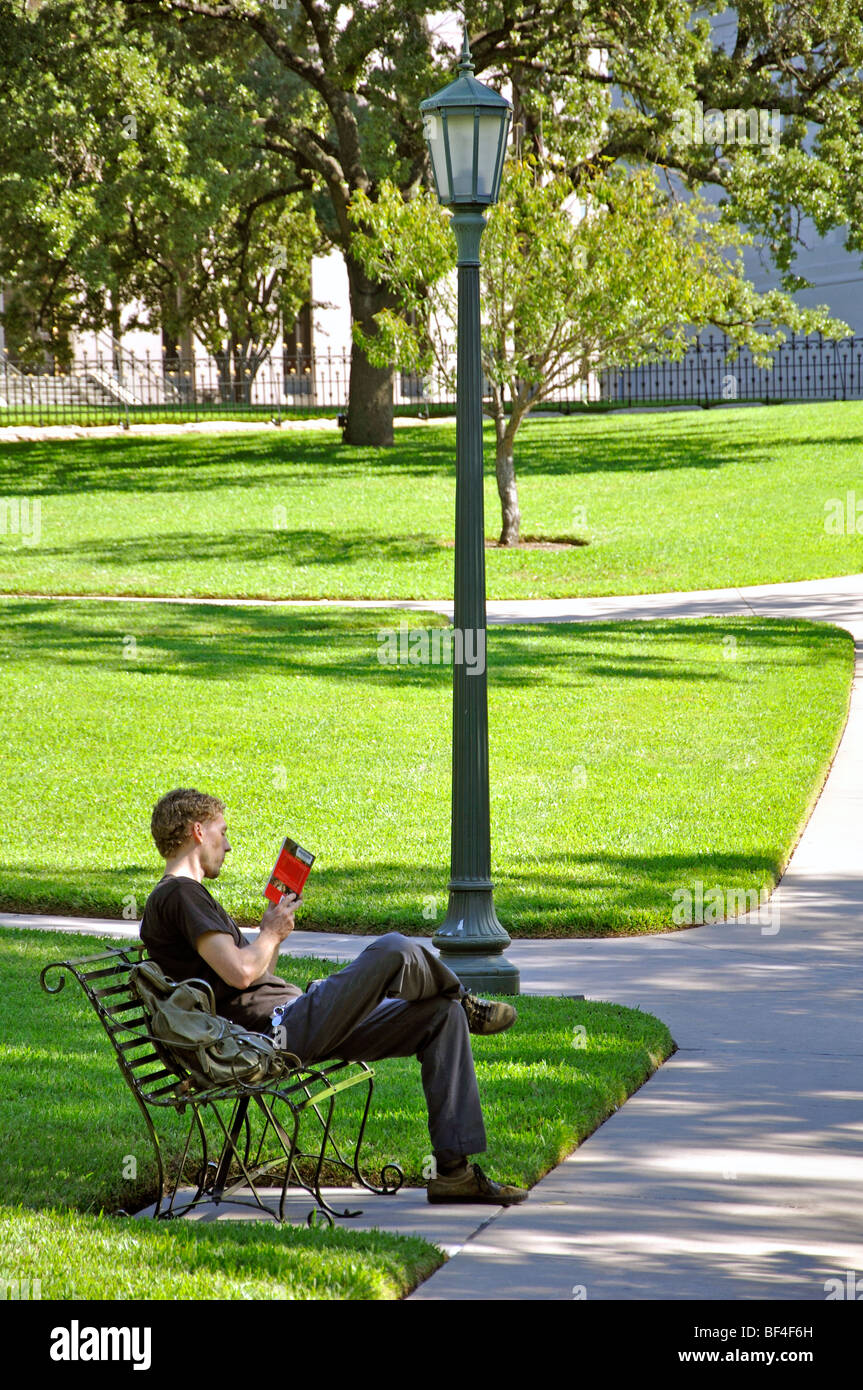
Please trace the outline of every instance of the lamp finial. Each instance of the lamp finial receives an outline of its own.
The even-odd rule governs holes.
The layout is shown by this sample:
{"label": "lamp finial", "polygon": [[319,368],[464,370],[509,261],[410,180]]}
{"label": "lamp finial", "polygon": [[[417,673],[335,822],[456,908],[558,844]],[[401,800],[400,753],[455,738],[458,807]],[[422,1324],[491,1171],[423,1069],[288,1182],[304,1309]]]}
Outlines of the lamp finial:
{"label": "lamp finial", "polygon": [[460,61],[458,65],[460,71],[473,73],[474,69],[469,43],[467,26],[465,26],[463,36],[463,46]]}

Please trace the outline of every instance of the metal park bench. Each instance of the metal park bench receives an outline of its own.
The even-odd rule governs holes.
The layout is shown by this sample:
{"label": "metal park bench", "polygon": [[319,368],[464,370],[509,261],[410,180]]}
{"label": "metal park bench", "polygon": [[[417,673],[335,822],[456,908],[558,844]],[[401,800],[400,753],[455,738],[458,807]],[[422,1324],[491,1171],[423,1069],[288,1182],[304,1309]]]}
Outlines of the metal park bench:
{"label": "metal park bench", "polygon": [[[336,1061],[311,1068],[289,1053],[293,1069],[284,1075],[258,1084],[200,1085],[184,1067],[182,1061],[152,1034],[150,1017],[132,987],[128,974],[146,955],[140,942],[87,957],[50,963],[41,971],[40,982],[46,993],[57,994],[65,985],[67,971],[78,981],[96,1013],[115,1052],[119,1067],[141,1110],[154,1149],[159,1185],[154,1217],[163,1219],[182,1215],[204,1203],[227,1203],[256,1207],[283,1223],[288,1190],[293,1184],[313,1196],[317,1205],[308,1213],[307,1224],[314,1225],[319,1214],[332,1226],[334,1216],[360,1216],[361,1210],[335,1210],[320,1191],[323,1174],[335,1170],[368,1191],[385,1196],[399,1190],[404,1174],[395,1162],[383,1166],[380,1186],[369,1182],[360,1171],[360,1151],[371,1103],[374,1072],[364,1063]],[[332,1131],[337,1097],[358,1085],[368,1088],[350,1158],[344,1155]],[[169,1176],[155,1119],[170,1109],[188,1121],[180,1159]],[[283,1168],[278,1206],[267,1205],[257,1189]],[[193,1196],[181,1195],[180,1185],[190,1158],[195,1176]],[[208,1141],[206,1117],[215,1119],[216,1145]],[[49,974],[61,971],[56,985],[49,983]],[[306,1147],[299,1148],[302,1120]],[[191,982],[210,991],[206,981]],[[316,1142],[307,1143],[310,1128]]]}

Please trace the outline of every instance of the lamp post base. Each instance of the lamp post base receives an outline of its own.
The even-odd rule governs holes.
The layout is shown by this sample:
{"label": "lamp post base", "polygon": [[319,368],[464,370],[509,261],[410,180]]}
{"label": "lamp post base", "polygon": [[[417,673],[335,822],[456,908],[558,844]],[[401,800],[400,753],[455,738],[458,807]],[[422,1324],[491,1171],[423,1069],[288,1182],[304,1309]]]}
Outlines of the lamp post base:
{"label": "lamp post base", "polygon": [[488,993],[516,995],[520,992],[520,971],[502,955],[512,940],[496,917],[492,896],[491,884],[473,889],[451,888],[449,906],[445,919],[432,938],[432,944],[438,949],[441,959],[474,994]]}
{"label": "lamp post base", "polygon": [[462,955],[450,954],[440,951],[440,957],[443,962],[474,995],[518,995],[520,991],[520,975],[518,969],[501,956],[466,954]]}

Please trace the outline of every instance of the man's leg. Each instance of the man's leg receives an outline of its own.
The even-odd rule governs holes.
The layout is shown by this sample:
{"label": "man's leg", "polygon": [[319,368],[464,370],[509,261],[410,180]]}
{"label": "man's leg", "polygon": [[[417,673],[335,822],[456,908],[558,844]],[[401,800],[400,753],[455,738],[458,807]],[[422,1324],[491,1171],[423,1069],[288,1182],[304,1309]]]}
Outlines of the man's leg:
{"label": "man's leg", "polygon": [[421,1063],[421,1077],[427,1105],[429,1131],[433,1153],[439,1165],[456,1164],[465,1155],[486,1151],[486,1137],[470,1041],[467,1017],[459,1001],[440,997],[414,1002],[388,1000],[382,1003],[340,1043],[336,1055],[344,1060],[371,1061],[387,1057],[416,1055]]}
{"label": "man's leg", "polygon": [[279,1034],[281,1047],[296,1054],[305,1062],[339,1056],[339,1046],[386,997],[393,997],[406,1001],[436,999],[459,1000],[465,991],[457,977],[425,943],[392,932],[373,942],[347,967],[319,983],[313,991],[294,1001],[284,1013]]}
{"label": "man's leg", "polygon": [[428,1183],[427,1199],[437,1203],[464,1202],[507,1206],[525,1200],[528,1190],[492,1181],[475,1163],[467,1163],[468,1155],[486,1150],[486,1138],[476,1081],[467,1016],[459,1000],[439,997],[415,1002],[385,1001],[341,1044],[338,1055],[348,1060],[374,1060],[379,1057],[407,1055],[415,1050],[422,1064],[422,1079],[427,1103],[430,1134],[437,1170]]}
{"label": "man's leg", "polygon": [[439,1176],[429,1182],[429,1201],[465,1201],[507,1205],[525,1199],[527,1191],[491,1182],[477,1166],[464,1163],[466,1155],[485,1150],[486,1141],[469,1039],[470,1025],[461,1001],[466,992],[458,979],[426,944],[392,933],[373,942],[348,967],[325,980],[288,1007],[279,1026],[280,1046],[309,1063],[335,1057],[358,1061],[414,1053],[420,1058],[433,1148],[440,1172],[454,1169],[453,1177]]}

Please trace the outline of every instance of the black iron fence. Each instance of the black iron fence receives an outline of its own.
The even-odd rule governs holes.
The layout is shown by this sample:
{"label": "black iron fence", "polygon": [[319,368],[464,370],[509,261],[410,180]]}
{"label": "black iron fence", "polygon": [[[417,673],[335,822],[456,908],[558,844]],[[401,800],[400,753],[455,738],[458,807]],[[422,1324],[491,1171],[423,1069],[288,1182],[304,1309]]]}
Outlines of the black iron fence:
{"label": "black iron fence", "polygon": [[613,369],[601,373],[601,399],[619,406],[650,404],[720,404],[736,401],[753,402],[863,399],[863,337],[829,340],[817,335],[806,337],[792,335],[773,352],[771,366],[757,367],[748,349],[734,356],[724,335],[704,333],[695,338],[685,357],[678,362],[663,361],[632,367]]}
{"label": "black iron fence", "polygon": [[129,424],[139,421],[201,421],[212,417],[257,419],[307,413],[336,414],[345,408],[348,396],[351,363],[347,354],[330,354],[286,360],[272,356],[257,364],[229,364],[205,357],[140,356],[110,353],[80,357],[68,365],[50,360],[36,367],[0,354],[0,423],[114,423]]}
{"label": "black iron fence", "polygon": [[[280,420],[305,415],[339,416],[347,406],[351,363],[348,354],[320,353],[310,357],[273,355],[257,365],[220,362],[211,358],[164,358],[113,352],[63,364],[49,360],[36,368],[0,354],[0,424],[127,424],[150,421],[204,421],[215,418]],[[681,362],[663,361],[591,372],[575,384],[552,391],[541,407],[546,410],[769,401],[863,399],[863,338],[832,339],[793,337],[774,351],[770,367],[758,367],[746,350],[735,357],[722,335],[704,333],[695,338]],[[426,377],[396,372],[393,396],[396,412],[413,415],[447,414],[455,409],[455,396],[446,379],[435,374]]]}

